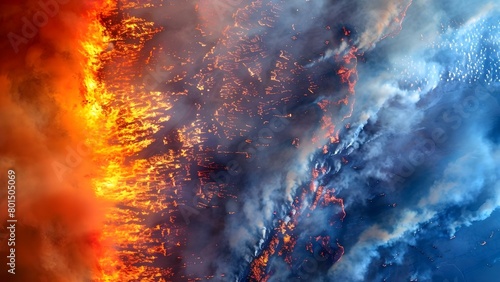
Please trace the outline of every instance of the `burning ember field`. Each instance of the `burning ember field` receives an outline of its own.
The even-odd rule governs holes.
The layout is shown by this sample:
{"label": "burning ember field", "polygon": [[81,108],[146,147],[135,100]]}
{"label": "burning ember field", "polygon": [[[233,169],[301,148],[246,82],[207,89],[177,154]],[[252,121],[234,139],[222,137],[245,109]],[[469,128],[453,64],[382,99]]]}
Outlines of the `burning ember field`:
{"label": "burning ember field", "polygon": [[[287,150],[297,150],[300,141],[286,133],[279,136],[282,127],[298,121],[291,112],[302,114],[299,110],[281,111],[303,99],[313,103],[320,79],[297,63],[292,46],[270,51],[265,48],[266,33],[272,33],[273,24],[279,17],[282,6],[257,1],[234,10],[234,18],[222,30],[212,30],[210,19],[201,19],[189,33],[190,39],[169,45],[168,20],[165,26],[134,15],[140,9],[155,11],[154,5],[124,4],[101,19],[107,39],[114,48],[99,53],[100,67],[94,74],[107,99],[96,98],[96,107],[106,124],[97,129],[109,143],[100,146],[104,175],[93,180],[97,195],[115,204],[106,214],[102,238],[104,242],[112,242],[115,247],[99,261],[104,280],[151,281],[217,279],[225,279],[226,273],[196,275],[196,265],[211,264],[199,254],[224,243],[215,241],[206,246],[190,241],[190,229],[202,224],[217,236],[223,232],[225,222],[238,211],[237,205],[242,204],[239,174],[248,159],[257,158],[261,151],[277,149],[267,147],[287,146]],[[291,266],[294,261],[292,253],[296,245],[295,226],[302,215],[300,211],[287,221],[277,215],[273,216],[277,223],[273,230],[268,231],[269,242],[250,263],[249,279],[259,281],[266,280],[266,268],[269,258],[274,254]],[[352,107],[356,72],[356,48],[350,50],[336,56],[334,68],[338,68],[338,86],[346,89],[336,98],[325,98],[318,103],[326,113],[341,104]],[[301,210],[305,197],[314,197],[314,203],[308,208],[312,211],[319,206],[338,205],[342,212],[342,200],[334,198],[334,190],[315,187],[314,178],[321,172],[319,168],[313,170],[311,184],[298,193],[287,210]],[[336,143],[336,130],[331,117],[324,115],[319,121],[323,129],[310,135],[309,146],[321,147],[326,139]],[[330,237],[312,239],[310,244],[330,245]],[[332,241],[337,260],[342,254],[342,247]],[[263,72],[263,64],[273,64],[267,74]],[[248,30],[257,29],[263,34],[247,35]],[[224,207],[228,201],[235,202],[234,207]],[[343,214],[336,219],[340,225]],[[165,35],[166,42],[159,40]]]}
{"label": "burning ember field", "polygon": [[[391,280],[434,277],[405,256],[409,246],[435,257],[417,243],[423,235],[410,242],[402,236],[419,230],[407,225],[426,226],[436,215],[423,206],[440,204],[432,190],[413,205],[405,201],[404,189],[419,173],[402,174],[396,159],[389,158],[416,147],[401,135],[392,119],[390,109],[429,103],[436,91],[450,92],[438,82],[446,79],[438,70],[426,72],[427,78],[418,78],[420,65],[401,55],[402,61],[383,59],[404,31],[404,19],[415,4],[410,1],[376,1],[372,4],[318,1],[187,0],[183,1],[24,1],[14,4],[1,4],[3,41],[0,75],[1,98],[0,177],[6,183],[8,169],[16,172],[15,274],[2,270],[0,281],[374,281],[382,277]],[[13,252],[8,246],[9,230],[4,230],[0,248],[3,258]],[[7,191],[2,193],[2,222],[9,222]],[[468,72],[496,86],[498,70],[485,78],[472,70]],[[419,165],[424,171],[437,156],[428,157]],[[429,51],[441,48],[422,35],[419,40],[428,40]],[[393,135],[394,146],[380,142]],[[443,234],[453,229],[444,223]],[[377,84],[385,79],[396,83]],[[381,150],[388,153],[383,162]],[[393,212],[401,201],[400,212]],[[382,224],[393,222],[393,229]],[[416,115],[407,116],[410,124]]]}

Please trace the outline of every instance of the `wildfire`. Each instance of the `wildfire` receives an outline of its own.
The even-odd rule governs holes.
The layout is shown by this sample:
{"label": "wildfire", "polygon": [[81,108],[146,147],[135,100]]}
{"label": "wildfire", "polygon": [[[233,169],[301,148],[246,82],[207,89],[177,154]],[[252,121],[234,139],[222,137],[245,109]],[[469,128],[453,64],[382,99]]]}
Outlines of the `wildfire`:
{"label": "wildfire", "polygon": [[[85,103],[79,114],[86,124],[86,145],[93,149],[94,162],[98,167],[98,174],[93,176],[93,185],[96,195],[109,204],[106,214],[106,222],[99,240],[104,247],[99,260],[99,273],[95,273],[94,279],[98,281],[128,281],[157,276],[170,277],[172,270],[168,268],[161,270],[145,266],[137,266],[136,263],[151,263],[157,254],[166,255],[165,246],[158,242],[149,241],[153,245],[145,257],[137,254],[138,244],[144,244],[144,238],[150,238],[146,234],[157,232],[159,228],[148,228],[141,222],[140,213],[147,211],[157,212],[166,209],[161,198],[153,199],[146,195],[149,187],[142,185],[151,182],[158,182],[157,189],[161,188],[162,182],[155,179],[155,175],[152,164],[144,159],[127,163],[127,158],[131,157],[153,142],[152,135],[160,130],[160,126],[150,121],[150,118],[156,115],[159,109],[168,109],[172,106],[163,100],[159,93],[147,93],[147,104],[140,101],[141,97],[146,97],[146,93],[124,93],[124,85],[114,85],[103,80],[103,66],[124,51],[129,55],[133,55],[133,50],[113,49],[111,42],[118,39],[111,37],[103,24],[106,17],[110,17],[117,4],[112,1],[105,1],[95,6],[93,11],[88,14],[89,24],[80,49],[86,59],[82,62],[83,74],[83,92]],[[121,23],[121,28],[130,32],[139,34],[148,24],[141,26],[135,22],[133,17]],[[170,162],[168,158],[155,162],[159,165]]]}
{"label": "wildfire", "polygon": [[[95,6],[93,11],[88,14],[89,24],[86,33],[83,37],[85,41],[81,42],[81,52],[85,59],[82,65],[84,77],[83,78],[83,94],[85,103],[80,113],[81,118],[85,120],[87,133],[85,142],[87,146],[93,149],[95,162],[99,167],[99,175],[94,175],[93,184],[96,193],[100,198],[107,194],[107,198],[113,201],[110,191],[116,187],[120,174],[119,165],[116,160],[108,159],[111,155],[117,156],[117,151],[109,151],[106,138],[110,135],[112,124],[116,120],[117,114],[106,111],[106,107],[111,103],[113,96],[107,91],[105,87],[99,79],[98,75],[103,65],[105,51],[110,40],[100,22],[99,11],[109,11],[113,6],[113,2],[109,1]],[[99,259],[99,268],[103,273],[95,273],[95,279],[102,281],[118,281],[120,277],[119,273],[115,269],[119,267],[119,262],[112,248],[109,244],[103,250]],[[108,228],[104,229],[99,239],[103,245],[107,245],[110,238]]]}
{"label": "wildfire", "polygon": [[[245,36],[247,31],[257,27],[272,28],[280,10],[279,6],[258,1],[234,12],[234,24],[229,23],[220,31],[211,30],[213,18],[205,17],[207,7],[201,4],[194,7],[204,20],[194,29],[198,36],[195,42],[205,67],[193,74],[186,71],[196,60],[191,49],[184,54],[169,53],[160,46],[150,48],[148,57],[140,59],[147,42],[161,30],[155,23],[120,12],[113,1],[109,0],[97,6],[88,16],[91,20],[81,46],[82,53],[87,58],[82,65],[84,72],[83,84],[85,105],[79,114],[86,123],[87,137],[85,143],[95,151],[94,160],[99,168],[98,174],[93,176],[93,186],[98,197],[109,203],[105,225],[99,240],[104,247],[99,261],[100,272],[95,275],[96,280],[105,281],[155,280],[160,281],[174,277],[175,262],[168,268],[159,268],[154,266],[157,259],[180,259],[169,257],[186,244],[186,229],[176,227],[180,219],[176,212],[189,204],[179,196],[185,183],[197,179],[199,184],[196,188],[201,207],[206,207],[213,197],[225,197],[220,191],[215,195],[205,193],[203,186],[210,187],[209,171],[215,167],[207,154],[206,133],[229,141],[249,134],[256,126],[237,126],[242,115],[253,117],[271,115],[290,119],[292,114],[276,113],[276,105],[293,100],[294,78],[306,72],[286,50],[280,50],[280,54],[269,70],[268,84],[264,87],[267,101],[260,103],[256,112],[245,102],[259,96],[259,88],[236,75],[242,69],[254,83],[264,82],[263,64],[254,57],[265,58],[269,55],[263,45],[263,38],[259,35]],[[326,168],[313,169],[310,185],[297,194],[289,218],[280,220],[265,247],[252,262],[250,277],[260,281],[268,280],[267,265],[277,255],[292,267],[292,254],[297,242],[295,231],[301,217],[307,217],[317,209],[333,205],[340,206],[340,222],[345,216],[343,200],[336,197],[335,190],[318,185],[317,180]],[[312,142],[326,154],[330,144],[339,142],[340,124],[349,118],[353,110],[357,71],[358,49],[353,46],[334,57],[338,65],[335,71],[344,89],[340,97],[327,97],[317,104],[325,112],[321,120],[321,131],[314,136]],[[184,105],[183,98],[193,91],[200,96],[214,97],[221,103],[212,105],[211,124],[198,114],[189,121],[176,110],[176,104]],[[166,92],[155,88],[155,81],[181,85],[182,90]],[[179,149],[165,149],[159,153],[147,151],[148,147],[158,143],[162,148],[179,143]],[[308,73],[307,95],[314,95],[319,87]],[[234,152],[223,146],[207,150],[224,154],[245,154],[250,157],[248,152]],[[180,71],[166,59],[161,59],[167,54],[182,62]],[[191,110],[195,113],[208,106],[197,100]],[[137,66],[145,63],[149,66],[158,65],[154,70],[137,71]],[[347,107],[347,113],[340,119],[333,116],[340,107]],[[188,161],[206,169],[193,173]],[[337,243],[336,261],[343,255],[343,247]],[[141,86],[135,81],[136,77],[154,84]],[[249,21],[253,14],[265,15],[256,22]],[[170,121],[179,123],[173,129],[163,128]],[[102,70],[106,68],[118,70],[116,75],[110,75]],[[221,36],[216,47],[211,42],[214,36]],[[168,218],[151,224],[151,217]],[[352,34],[347,28],[342,28],[346,37]],[[297,137],[292,144],[299,149],[299,142]],[[134,3],[125,3],[123,7],[133,8]],[[262,9],[269,9],[269,14],[258,12]],[[221,73],[221,77],[215,77],[213,73]],[[247,139],[246,143],[253,144],[253,140]],[[329,239],[321,244],[329,244]]]}
{"label": "wildfire", "polygon": [[[304,97],[306,102],[320,100],[317,104],[321,110],[320,127],[312,137],[312,143],[326,155],[330,153],[332,143],[337,143],[342,125],[353,111],[359,51],[353,46],[335,56],[335,68],[330,70],[340,85],[334,95],[319,98],[321,82],[314,71],[301,65],[290,42],[280,46],[279,53],[268,45],[275,41],[273,28],[283,11],[282,3],[270,3],[260,0],[247,3],[218,6],[208,1],[202,1],[192,8],[198,17],[196,27],[182,29],[194,37],[174,47],[151,40],[163,32],[162,21],[154,22],[141,17],[164,5],[164,0],[140,4],[136,1],[95,0],[76,5],[86,13],[78,24],[77,33],[68,46],[73,47],[78,65],[71,83],[78,84],[70,95],[54,95],[69,118],[63,121],[69,124],[71,139],[81,140],[90,150],[92,169],[81,168],[93,189],[92,201],[105,204],[104,225],[100,233],[89,238],[92,254],[97,253],[98,266],[92,276],[92,281],[202,281],[186,270],[190,264],[204,263],[202,254],[183,257],[189,237],[184,211],[199,212],[194,208],[208,208],[213,198],[244,200],[237,197],[231,186],[219,184],[212,175],[215,170],[230,169],[232,165],[218,163],[218,156],[234,156],[251,159],[262,149],[266,149],[282,133],[252,138],[263,126],[273,130],[279,120],[282,125],[297,122],[296,113],[287,113]],[[294,250],[299,245],[314,255],[317,245],[330,249],[330,237],[304,242],[299,234],[300,221],[313,217],[315,212],[332,208],[341,210],[331,222],[345,219],[344,203],[332,189],[320,182],[328,170],[325,166],[310,170],[310,183],[298,189],[285,218],[277,218],[262,248],[250,264],[250,278],[266,282],[272,275],[271,263],[280,258],[291,268],[297,263]],[[308,148],[309,133],[297,132],[288,143],[298,151]],[[337,242],[334,262],[343,255],[343,247]],[[36,61],[37,51],[35,47],[29,51],[28,63]],[[245,147],[234,149],[229,145],[243,138]],[[169,10],[179,4],[185,12],[185,5],[170,1]],[[188,193],[196,194],[194,201],[187,201]],[[343,34],[351,38],[351,31],[344,27]],[[223,21],[219,23],[213,13],[222,15]],[[300,40],[294,35],[293,44],[300,44]],[[256,153],[244,148],[257,147]],[[339,110],[346,113],[343,117],[338,115]],[[207,273],[206,279],[215,278]],[[55,147],[69,141],[65,139]],[[402,22],[403,12],[397,22]]]}

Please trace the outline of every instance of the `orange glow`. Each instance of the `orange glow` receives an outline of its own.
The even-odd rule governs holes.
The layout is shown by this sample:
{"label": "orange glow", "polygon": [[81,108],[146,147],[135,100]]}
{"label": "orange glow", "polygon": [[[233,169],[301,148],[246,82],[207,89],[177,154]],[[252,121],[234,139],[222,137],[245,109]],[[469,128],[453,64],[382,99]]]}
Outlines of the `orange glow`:
{"label": "orange glow", "polygon": [[[120,56],[119,51],[109,49],[111,42],[117,39],[109,37],[100,19],[110,14],[117,4],[112,1],[100,3],[89,15],[90,23],[80,52],[88,59],[83,63],[84,75],[83,80],[86,104],[79,114],[86,124],[87,138],[84,142],[95,151],[94,161],[98,166],[98,174],[93,177],[92,184],[98,197],[109,204],[106,214],[106,220],[99,240],[104,247],[99,262],[99,273],[95,273],[94,279],[98,281],[129,281],[148,277],[152,278],[158,276],[169,277],[173,274],[171,268],[159,269],[146,266],[137,266],[138,262],[145,263],[152,262],[157,255],[167,255],[167,247],[157,239],[153,240],[150,235],[161,227],[146,227],[139,220],[140,212],[158,212],[167,208],[160,196],[152,198],[148,195],[148,187],[141,184],[155,181],[154,166],[169,165],[171,158],[156,159],[152,162],[144,159],[126,163],[126,158],[132,156],[153,142],[151,135],[159,131],[161,127],[151,121],[159,109],[168,109],[172,107],[158,92],[148,93],[147,103],[143,103],[139,95],[123,92],[127,85],[117,85],[99,78],[103,67],[109,60]],[[123,19],[120,28],[136,36],[145,36],[144,31],[148,29],[155,33],[152,24],[133,17]],[[146,254],[139,258],[138,250],[144,244],[150,244]],[[155,189],[160,189],[167,184],[159,181]],[[138,50],[129,49],[127,56]],[[132,209],[119,208],[120,205],[132,207]],[[183,139],[186,131],[180,131],[180,135]],[[139,93],[145,98],[146,92]],[[182,242],[176,242],[178,247]]]}

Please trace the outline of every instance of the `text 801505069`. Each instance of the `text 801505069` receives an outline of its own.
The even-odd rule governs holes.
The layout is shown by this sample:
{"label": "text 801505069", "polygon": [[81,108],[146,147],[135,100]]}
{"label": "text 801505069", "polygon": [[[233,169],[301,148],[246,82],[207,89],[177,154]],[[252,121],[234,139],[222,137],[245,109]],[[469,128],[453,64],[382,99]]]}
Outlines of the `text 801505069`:
{"label": "text 801505069", "polygon": [[17,221],[15,215],[16,209],[16,196],[15,198],[16,190],[16,174],[14,170],[8,170],[8,194],[7,198],[8,212],[7,227],[9,234],[7,243],[9,248],[9,253],[7,257],[8,261],[7,264],[9,267],[8,272],[15,275],[15,265],[16,259],[15,254],[16,236],[15,229]]}

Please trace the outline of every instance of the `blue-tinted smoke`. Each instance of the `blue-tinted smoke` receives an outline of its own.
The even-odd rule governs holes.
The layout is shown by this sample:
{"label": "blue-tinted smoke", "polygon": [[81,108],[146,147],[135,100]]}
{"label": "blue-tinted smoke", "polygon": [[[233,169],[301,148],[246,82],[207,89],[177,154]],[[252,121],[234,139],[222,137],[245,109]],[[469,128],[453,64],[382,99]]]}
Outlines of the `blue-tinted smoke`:
{"label": "blue-tinted smoke", "polygon": [[[340,189],[346,203],[346,228],[357,223],[350,222],[368,212],[372,213],[376,202],[386,204],[376,209],[377,217],[359,222],[362,226],[360,234],[345,236],[346,253],[342,260],[331,267],[329,275],[335,281],[375,281],[386,279],[393,281],[443,279],[453,281],[453,277],[472,277],[473,270],[458,274],[450,270],[446,273],[437,267],[465,253],[458,250],[446,251],[439,246],[429,245],[451,238],[465,242],[471,239],[466,235],[461,236],[460,228],[477,226],[480,221],[488,220],[500,205],[500,149],[498,140],[500,119],[500,73],[499,69],[500,47],[500,19],[497,5],[476,1],[478,5],[468,10],[459,3],[449,16],[444,16],[438,6],[423,11],[422,0],[410,8],[408,24],[404,26],[401,35],[380,45],[373,52],[367,54],[367,64],[361,66],[358,84],[357,120],[350,131],[345,133],[337,152],[347,154],[358,165],[343,168],[329,184]],[[484,247],[485,257],[498,251],[498,244],[492,248]],[[426,259],[420,260],[413,250],[426,254]],[[483,231],[488,233],[498,227],[498,223]],[[423,22],[429,14],[434,15],[433,21]],[[488,267],[498,270],[500,266],[491,262]],[[411,33],[404,32],[410,24]],[[457,1],[447,1],[450,6]],[[477,267],[486,267],[486,262]]]}

